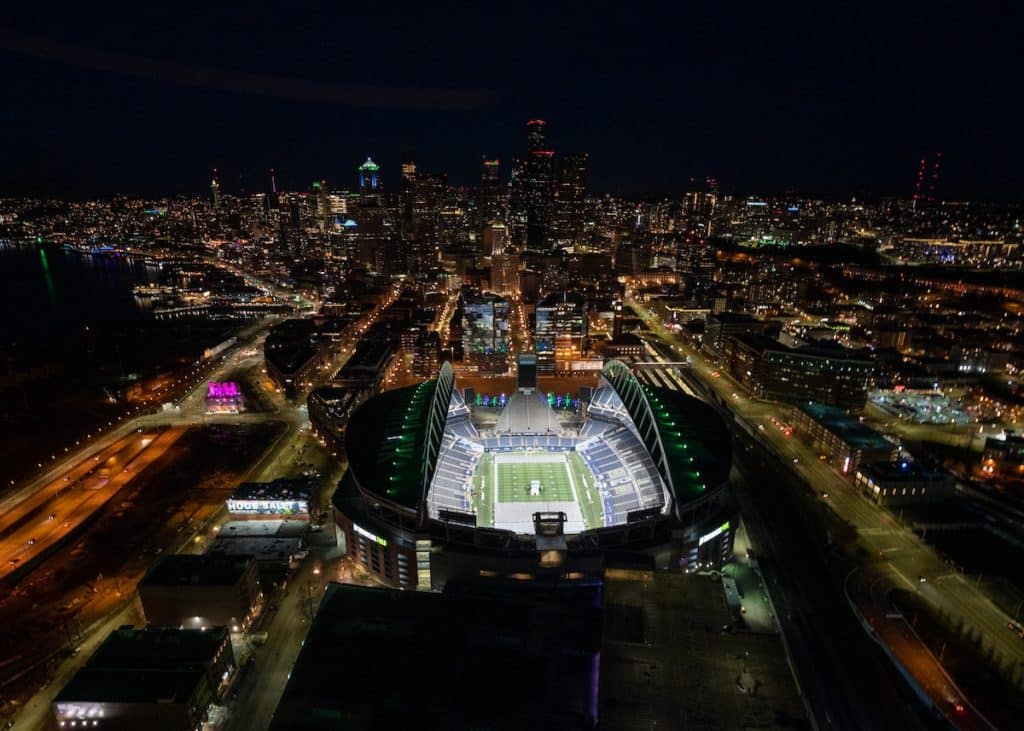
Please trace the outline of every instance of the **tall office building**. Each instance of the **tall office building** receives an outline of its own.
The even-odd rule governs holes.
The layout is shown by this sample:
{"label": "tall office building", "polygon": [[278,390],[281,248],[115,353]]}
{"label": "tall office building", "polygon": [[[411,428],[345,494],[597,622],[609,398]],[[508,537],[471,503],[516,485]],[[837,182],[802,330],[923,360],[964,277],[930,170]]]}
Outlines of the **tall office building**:
{"label": "tall office building", "polygon": [[519,281],[520,257],[515,253],[497,253],[492,256],[491,273],[491,286],[494,291],[503,295],[515,297],[520,292]]}
{"label": "tall office building", "polygon": [[549,375],[559,372],[568,372],[572,361],[581,358],[583,347],[583,341],[587,333],[587,323],[585,301],[582,295],[565,292],[549,295],[536,304],[536,323],[534,339],[538,362],[538,374]]}
{"label": "tall office building", "polygon": [[211,188],[212,201],[214,210],[219,211],[220,204],[219,197],[219,193],[220,187],[218,179],[218,173],[217,169],[213,169],[213,175],[210,186]]}
{"label": "tall office building", "polygon": [[331,207],[327,188],[326,181],[314,181],[312,184],[312,190],[314,198],[315,214],[317,225],[321,232],[326,232],[330,226],[331,216]]}
{"label": "tall office building", "polygon": [[408,251],[407,264],[410,272],[414,272],[437,263],[442,235],[441,211],[444,205],[447,184],[445,176],[418,171],[412,185],[409,195],[409,213],[408,230],[403,232],[403,236],[408,242]]}
{"label": "tall office building", "polygon": [[525,172],[525,166],[522,160],[514,157],[511,169],[510,180],[508,186],[508,221],[511,240],[514,246],[522,247],[526,241],[527,213],[526,209]]}
{"label": "tall office building", "polygon": [[379,173],[379,166],[369,157],[358,169],[360,193],[356,218],[359,243],[359,260],[361,265],[387,276],[404,273],[404,263],[401,256],[400,238],[388,219],[382,200],[383,189]]}
{"label": "tall office building", "polygon": [[498,223],[486,224],[482,232],[481,240],[482,244],[479,251],[480,256],[492,256],[504,253],[509,246],[509,238],[508,229],[504,224]]}
{"label": "tall office building", "polygon": [[462,297],[462,342],[466,360],[481,373],[490,374],[506,373],[509,367],[508,359],[509,345],[509,301],[492,293],[464,293]]}
{"label": "tall office building", "polygon": [[586,216],[586,182],[588,153],[571,153],[564,156],[561,160],[559,177],[555,195],[554,208],[554,219],[552,225],[552,239],[560,246],[578,246],[582,241]]}
{"label": "tall office building", "polygon": [[516,161],[510,188],[512,209],[510,218],[514,245],[525,245],[532,249],[541,250],[548,248],[551,242],[551,227],[554,205],[555,178],[554,173],[554,151],[546,148],[546,121],[538,119],[532,119],[527,122],[527,155],[525,159]]}
{"label": "tall office building", "polygon": [[379,175],[379,166],[373,161],[371,157],[367,157],[367,159],[358,169],[360,193],[363,198],[378,197],[381,193],[381,183]]}
{"label": "tall office building", "polygon": [[546,148],[546,121],[542,119],[532,119],[527,121],[527,151],[531,153],[538,150],[542,150]]}
{"label": "tall office building", "polygon": [[400,165],[401,175],[400,205],[401,209],[400,216],[400,230],[403,238],[410,239],[413,233],[412,213],[413,201],[413,192],[417,178],[417,166],[414,151],[407,150],[402,153]]}
{"label": "tall office building", "polygon": [[481,225],[485,227],[496,222],[503,222],[505,218],[505,194],[500,181],[500,161],[496,159],[490,160],[485,159],[483,163],[479,202],[480,219]]}

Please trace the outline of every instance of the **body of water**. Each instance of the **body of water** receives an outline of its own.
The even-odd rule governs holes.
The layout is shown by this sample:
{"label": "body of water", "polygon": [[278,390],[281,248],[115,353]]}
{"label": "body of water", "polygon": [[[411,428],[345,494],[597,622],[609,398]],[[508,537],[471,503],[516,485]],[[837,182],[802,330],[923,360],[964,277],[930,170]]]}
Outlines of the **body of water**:
{"label": "body of water", "polygon": [[52,337],[93,324],[142,318],[146,315],[139,307],[132,292],[133,286],[154,282],[158,273],[153,268],[121,258],[76,253],[52,246],[18,247],[0,245],[0,309],[4,315],[0,322],[0,334],[16,338],[28,336]]}

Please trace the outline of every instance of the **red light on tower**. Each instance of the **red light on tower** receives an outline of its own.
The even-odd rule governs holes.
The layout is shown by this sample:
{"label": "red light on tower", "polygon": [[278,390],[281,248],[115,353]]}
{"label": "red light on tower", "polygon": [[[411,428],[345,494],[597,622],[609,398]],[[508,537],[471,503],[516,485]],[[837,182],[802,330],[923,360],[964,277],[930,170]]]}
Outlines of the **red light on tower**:
{"label": "red light on tower", "polygon": [[921,200],[923,197],[923,188],[927,167],[927,161],[925,157],[920,160],[914,188],[913,200]]}
{"label": "red light on tower", "polygon": [[942,157],[942,152],[937,152],[933,163],[929,188],[928,198],[929,202],[934,201],[934,194],[938,182]]}

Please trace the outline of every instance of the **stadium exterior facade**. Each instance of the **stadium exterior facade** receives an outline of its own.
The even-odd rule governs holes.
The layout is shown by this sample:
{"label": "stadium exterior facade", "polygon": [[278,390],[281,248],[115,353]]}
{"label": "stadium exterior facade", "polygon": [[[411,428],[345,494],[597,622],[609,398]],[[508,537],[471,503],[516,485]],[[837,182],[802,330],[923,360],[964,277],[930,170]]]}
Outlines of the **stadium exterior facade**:
{"label": "stadium exterior facade", "polygon": [[[333,498],[336,521],[350,557],[382,582],[398,588],[425,590],[442,586],[450,578],[469,575],[500,575],[526,579],[545,573],[582,576],[602,569],[609,555],[663,569],[690,571],[720,568],[731,556],[738,515],[728,487],[732,447],[726,426],[710,406],[683,393],[642,385],[624,363],[610,360],[602,371],[597,388],[583,391],[576,425],[569,429],[555,417],[542,394],[525,387],[512,396],[496,420],[480,426],[457,388],[450,364],[443,364],[437,379],[383,393],[363,403],[350,417],[345,440],[349,466]],[[545,504],[488,505],[499,499],[497,470],[491,487],[482,462],[524,454],[563,454],[585,468],[589,484],[573,484],[572,493],[582,503],[586,486],[590,520],[567,518],[565,512],[543,512]],[[536,523],[509,522],[498,517],[503,506],[533,515]],[[554,540],[540,529],[553,518],[559,526]],[[542,558],[552,550],[562,557],[550,567]]]}

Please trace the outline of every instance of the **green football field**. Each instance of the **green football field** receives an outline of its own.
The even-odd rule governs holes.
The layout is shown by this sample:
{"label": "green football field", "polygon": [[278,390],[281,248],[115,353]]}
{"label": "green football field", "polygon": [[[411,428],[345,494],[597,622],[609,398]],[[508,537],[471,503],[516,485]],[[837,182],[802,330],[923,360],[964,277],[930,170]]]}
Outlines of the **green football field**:
{"label": "green football field", "polygon": [[[575,501],[564,461],[543,463],[501,463],[497,465],[498,497],[499,502],[528,502]],[[530,495],[530,487],[533,480],[540,481],[540,495]]]}
{"label": "green football field", "polygon": [[[567,453],[564,460],[540,463],[524,462],[502,462],[496,465],[493,454],[483,454],[473,477],[474,499],[478,525],[491,527],[494,523],[494,503],[499,502],[576,502],[580,506],[586,528],[603,527],[602,503],[591,472],[577,453]],[[539,480],[541,485],[540,495],[530,495],[530,485],[533,480]]]}

